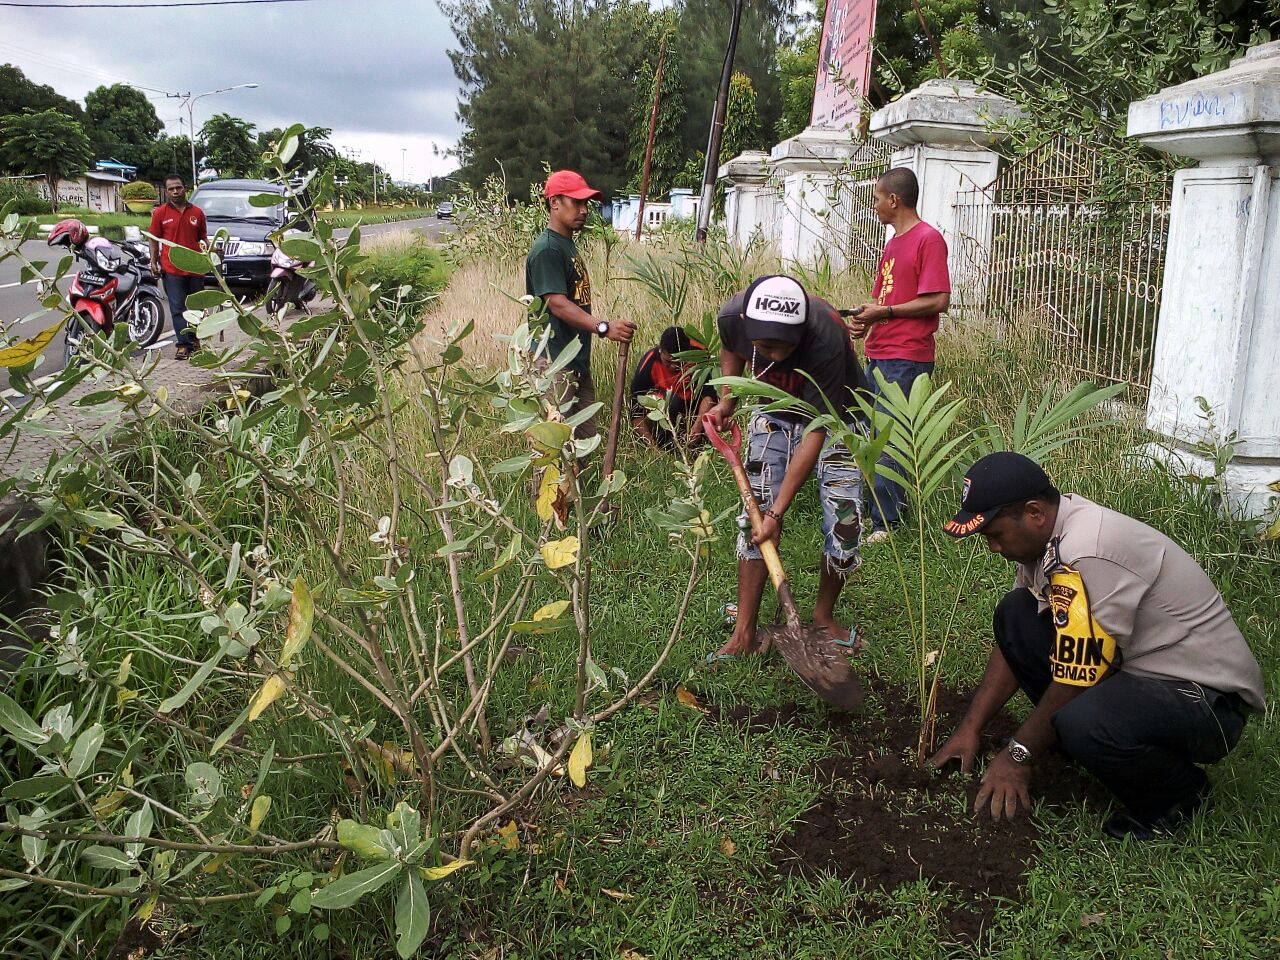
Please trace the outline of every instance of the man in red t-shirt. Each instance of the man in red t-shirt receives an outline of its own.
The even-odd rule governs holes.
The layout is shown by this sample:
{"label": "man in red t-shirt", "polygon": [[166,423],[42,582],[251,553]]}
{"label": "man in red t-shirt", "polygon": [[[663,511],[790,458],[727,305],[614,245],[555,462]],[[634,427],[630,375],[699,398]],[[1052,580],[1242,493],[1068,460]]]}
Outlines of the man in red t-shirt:
{"label": "man in red t-shirt", "polygon": [[180,175],[172,174],[165,179],[165,202],[154,209],[150,226],[151,270],[158,278],[163,271],[163,280],[177,346],[176,358],[186,360],[199,348],[199,343],[183,317],[187,296],[203,289],[206,277],[178,269],[171,261],[169,245],[157,242],[161,240],[196,251],[207,238],[206,220],[201,209],[187,202],[185,181]]}
{"label": "man in red t-shirt", "polygon": [[[898,384],[908,395],[917,376],[934,372],[935,333],[939,325],[939,314],[949,308],[950,290],[946,241],[938,230],[918,217],[916,209],[920,189],[915,174],[908,168],[892,168],[879,178],[874,189],[873,208],[880,221],[894,230],[881,258],[872,293],[876,301],[862,306],[850,326],[855,337],[865,337],[866,373],[873,394],[881,390],[873,372],[878,370],[885,381]],[[907,498],[902,488],[883,477],[876,476],[870,510],[873,530],[863,541],[871,544],[883,539],[898,522]]]}

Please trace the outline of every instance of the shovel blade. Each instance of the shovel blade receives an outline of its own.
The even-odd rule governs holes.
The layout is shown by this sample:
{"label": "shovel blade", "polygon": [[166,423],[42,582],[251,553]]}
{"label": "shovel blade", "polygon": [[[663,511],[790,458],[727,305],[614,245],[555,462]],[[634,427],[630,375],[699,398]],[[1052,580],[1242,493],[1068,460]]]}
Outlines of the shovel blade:
{"label": "shovel blade", "polygon": [[863,685],[847,659],[824,630],[796,625],[763,628],[790,668],[815,695],[830,705],[845,712],[855,712],[865,702]]}

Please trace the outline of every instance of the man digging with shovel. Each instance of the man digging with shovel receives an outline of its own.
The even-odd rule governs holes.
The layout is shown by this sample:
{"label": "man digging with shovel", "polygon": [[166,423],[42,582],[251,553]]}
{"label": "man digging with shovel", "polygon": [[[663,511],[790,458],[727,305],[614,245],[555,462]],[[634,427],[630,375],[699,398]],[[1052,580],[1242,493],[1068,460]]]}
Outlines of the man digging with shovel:
{"label": "man digging with shovel", "polygon": [[[826,445],[826,433],[817,429],[805,435],[806,416],[786,412],[753,413],[748,423],[745,474],[761,510],[759,530],[748,531],[746,512],[739,518],[737,616],[731,639],[706,659],[712,663],[759,652],[765,645],[757,643],[757,619],[767,572],[759,544],[777,541],[786,512],[809,475],[817,474],[822,512],[822,566],[812,623],[832,643],[855,650],[850,629],[836,621],[834,607],[847,578],[860,564],[861,506],[861,476],[852,456],[843,444]],[[775,386],[825,412],[828,402],[851,422],[856,417],[854,391],[866,388],[866,380],[837,311],[823,299],[808,296],[799,282],[788,276],[765,276],[729,300],[720,310],[718,323],[722,344],[720,355],[722,377],[750,376]],[[718,432],[729,427],[737,401],[726,388],[706,418]]]}

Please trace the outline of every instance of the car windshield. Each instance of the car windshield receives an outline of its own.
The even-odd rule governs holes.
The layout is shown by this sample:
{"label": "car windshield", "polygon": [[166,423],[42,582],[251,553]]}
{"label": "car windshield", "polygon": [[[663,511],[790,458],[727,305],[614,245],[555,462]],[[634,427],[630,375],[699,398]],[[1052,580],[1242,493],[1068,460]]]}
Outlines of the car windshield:
{"label": "car windshield", "polygon": [[248,191],[240,192],[221,190],[199,190],[192,198],[192,203],[200,208],[207,218],[224,219],[257,220],[275,223],[282,223],[284,218],[284,206],[268,207],[255,207],[249,204],[249,197],[257,193]]}

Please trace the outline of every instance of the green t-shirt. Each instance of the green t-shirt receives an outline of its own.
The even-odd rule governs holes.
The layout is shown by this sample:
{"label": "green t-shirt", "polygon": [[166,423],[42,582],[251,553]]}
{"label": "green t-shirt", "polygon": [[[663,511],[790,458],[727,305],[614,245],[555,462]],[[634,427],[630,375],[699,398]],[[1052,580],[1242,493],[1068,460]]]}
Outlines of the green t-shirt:
{"label": "green t-shirt", "polygon": [[[540,298],[552,294],[563,294],[587,313],[591,313],[591,288],[587,271],[574,242],[548,227],[534,242],[526,260],[526,294]],[[582,343],[582,349],[566,368],[580,375],[589,373],[592,332],[578,330],[552,315],[547,311],[547,319],[552,331],[549,346],[553,359],[575,337]]]}

